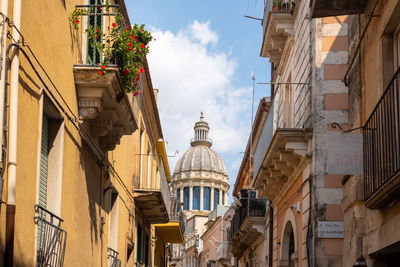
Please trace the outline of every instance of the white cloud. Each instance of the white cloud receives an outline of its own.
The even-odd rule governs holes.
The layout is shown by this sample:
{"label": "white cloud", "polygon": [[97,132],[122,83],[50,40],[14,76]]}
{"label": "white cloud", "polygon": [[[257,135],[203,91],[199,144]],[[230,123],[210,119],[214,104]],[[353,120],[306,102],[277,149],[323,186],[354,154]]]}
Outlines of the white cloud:
{"label": "white cloud", "polygon": [[[191,24],[177,33],[153,28],[152,35],[157,40],[151,43],[148,59],[154,88],[159,88],[158,105],[165,139],[168,143],[168,153],[173,154],[175,150],[179,150],[179,157],[170,158],[171,170],[173,172],[177,159],[190,147],[190,140],[193,136],[193,127],[195,122],[199,120],[200,111],[204,112],[205,120],[210,124],[210,136],[213,140],[213,149],[220,153],[234,155],[234,159],[241,156],[238,151],[243,151],[247,140],[250,122],[251,88],[239,88],[231,82],[238,64],[231,57],[230,51],[223,52],[214,50],[208,47],[208,43],[218,43],[218,34],[211,29],[210,22],[203,23],[195,21]],[[232,165],[223,158],[227,167]],[[230,177],[231,181],[236,177]]]}
{"label": "white cloud", "polygon": [[216,44],[218,41],[218,35],[210,29],[210,20],[205,23],[201,23],[196,20],[190,25],[189,24],[189,28],[193,37],[194,38],[200,41],[201,44],[204,45],[211,43]]}

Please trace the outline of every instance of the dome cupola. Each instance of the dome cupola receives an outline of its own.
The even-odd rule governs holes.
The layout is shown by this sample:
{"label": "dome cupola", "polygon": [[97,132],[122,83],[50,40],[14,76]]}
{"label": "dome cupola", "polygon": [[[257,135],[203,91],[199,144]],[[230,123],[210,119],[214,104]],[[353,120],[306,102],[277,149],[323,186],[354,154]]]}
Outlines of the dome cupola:
{"label": "dome cupola", "polygon": [[211,147],[212,145],[212,140],[208,138],[209,127],[208,123],[204,120],[204,117],[203,112],[201,112],[200,121],[196,122],[194,128],[194,138],[192,138],[191,142],[191,146],[193,147],[201,145],[206,145],[204,146]]}

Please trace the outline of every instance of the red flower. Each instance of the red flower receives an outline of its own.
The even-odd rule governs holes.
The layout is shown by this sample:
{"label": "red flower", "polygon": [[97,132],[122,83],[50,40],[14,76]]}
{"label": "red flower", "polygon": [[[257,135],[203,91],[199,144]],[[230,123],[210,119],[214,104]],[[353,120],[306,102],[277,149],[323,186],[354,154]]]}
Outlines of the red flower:
{"label": "red flower", "polygon": [[128,46],[127,51],[132,51],[132,49],[133,48],[129,47]]}
{"label": "red flower", "polygon": [[107,69],[106,68],[105,65],[102,65],[101,68],[103,70]]}
{"label": "red flower", "polygon": [[132,46],[132,42],[131,40],[128,44],[129,48],[130,47]]}
{"label": "red flower", "polygon": [[143,31],[141,28],[140,30],[141,34]]}
{"label": "red flower", "polygon": [[79,24],[80,21],[77,19],[75,21],[76,24]]}
{"label": "red flower", "polygon": [[96,32],[99,33],[99,29],[100,28],[96,27]]}
{"label": "red flower", "polygon": [[136,42],[137,40],[137,39],[135,35],[131,35],[130,38],[135,40]]}
{"label": "red flower", "polygon": [[133,96],[137,96],[138,95],[138,91],[135,91],[133,94]]}
{"label": "red flower", "polygon": [[96,35],[96,39],[98,40],[99,38],[100,37]]}
{"label": "red flower", "polygon": [[102,76],[104,73],[102,70],[99,70],[98,73],[98,75]]}
{"label": "red flower", "polygon": [[113,26],[114,28],[118,26],[117,25],[115,22],[112,24],[112,28]]}
{"label": "red flower", "polygon": [[129,69],[125,69],[124,71],[124,75],[127,76],[129,74],[130,70]]}
{"label": "red flower", "polygon": [[102,11],[102,9],[103,8],[99,7],[99,11]]}
{"label": "red flower", "polygon": [[138,73],[143,73],[144,71],[145,70],[141,67],[140,69],[139,67]]}
{"label": "red flower", "polygon": [[126,29],[130,29],[130,26],[129,25],[125,26],[128,28]]}
{"label": "red flower", "polygon": [[127,29],[125,29],[125,32],[129,32],[129,30]]}
{"label": "red flower", "polygon": [[145,47],[146,46],[142,43],[141,42],[140,47],[144,49]]}

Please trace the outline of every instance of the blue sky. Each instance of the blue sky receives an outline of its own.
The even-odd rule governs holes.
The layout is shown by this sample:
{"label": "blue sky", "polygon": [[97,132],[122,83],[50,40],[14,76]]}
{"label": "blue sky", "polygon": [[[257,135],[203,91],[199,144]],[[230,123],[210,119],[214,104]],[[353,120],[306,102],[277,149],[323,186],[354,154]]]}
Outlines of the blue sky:
{"label": "blue sky", "polygon": [[[226,165],[232,190],[243,155],[239,152],[244,151],[250,131],[251,103],[252,86],[251,73],[255,74],[257,82],[270,82],[270,65],[267,59],[259,57],[262,39],[262,29],[260,21],[244,18],[244,15],[262,18],[264,2],[260,0],[204,0],[200,1],[156,0],[137,1],[126,0],[127,8],[132,23],[145,24],[152,32],[156,40],[150,44],[149,65],[154,88],[160,89],[158,101],[161,120],[165,139],[168,143],[168,153],[172,154],[179,149],[178,157],[170,157],[170,167],[173,172],[177,159],[190,147],[189,142],[193,134],[194,123],[199,120],[200,110],[204,112],[205,118],[210,124],[210,135],[214,143],[212,148],[219,152]],[[269,96],[269,88],[264,85],[255,85],[255,93],[254,110],[256,110],[260,97]]]}

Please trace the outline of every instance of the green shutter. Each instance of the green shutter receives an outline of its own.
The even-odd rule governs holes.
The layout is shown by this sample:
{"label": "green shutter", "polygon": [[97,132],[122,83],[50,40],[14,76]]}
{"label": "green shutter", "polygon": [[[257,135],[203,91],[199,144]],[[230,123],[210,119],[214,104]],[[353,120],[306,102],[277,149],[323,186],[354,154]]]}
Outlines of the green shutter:
{"label": "green shutter", "polygon": [[[41,149],[40,160],[40,165],[39,188],[39,193],[38,204],[46,209],[47,197],[47,183],[48,165],[49,143],[49,120],[47,115],[43,114],[42,123]],[[37,242],[38,248],[41,248],[41,244],[43,243],[44,231],[44,226],[43,224],[39,219],[38,224],[38,235]],[[44,214],[39,214],[39,216],[44,217]]]}
{"label": "green shutter", "polygon": [[142,228],[140,224],[141,223],[138,223],[137,230],[137,262],[141,262],[142,260]]}

